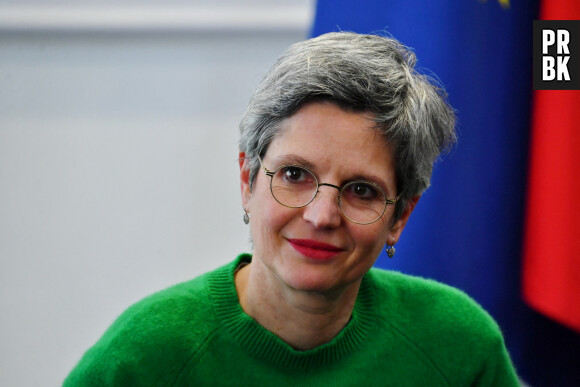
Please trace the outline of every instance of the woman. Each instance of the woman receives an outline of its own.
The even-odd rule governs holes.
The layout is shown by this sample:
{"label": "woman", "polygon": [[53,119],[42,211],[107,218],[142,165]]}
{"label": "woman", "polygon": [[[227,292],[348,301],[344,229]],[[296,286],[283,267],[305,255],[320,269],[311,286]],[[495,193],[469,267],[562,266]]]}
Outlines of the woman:
{"label": "woman", "polygon": [[241,122],[240,171],[244,222],[250,226],[254,253],[240,255],[234,262],[195,279],[150,296],[127,310],[86,354],[66,380],[64,385],[346,385],[515,386],[519,384],[496,323],[473,301],[459,291],[439,283],[371,268],[385,244],[390,257],[421,194],[428,187],[433,164],[441,151],[455,141],[453,111],[445,101],[442,90],[414,71],[414,55],[394,39],[348,33],[333,33],[293,45],[276,63],[260,84]]}

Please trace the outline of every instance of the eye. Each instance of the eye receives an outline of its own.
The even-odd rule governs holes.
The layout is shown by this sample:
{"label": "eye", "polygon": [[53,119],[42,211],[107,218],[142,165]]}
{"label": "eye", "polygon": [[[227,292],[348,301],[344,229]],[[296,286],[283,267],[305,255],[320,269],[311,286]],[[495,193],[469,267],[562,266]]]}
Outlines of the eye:
{"label": "eye", "polygon": [[305,169],[301,167],[295,166],[282,166],[279,172],[282,176],[284,181],[291,183],[308,183],[313,181],[314,179],[313,175]]}
{"label": "eye", "polygon": [[363,200],[368,201],[378,199],[376,198],[380,196],[377,188],[373,185],[369,183],[365,182],[353,182],[344,187],[343,195],[347,195],[348,198],[352,199]]}

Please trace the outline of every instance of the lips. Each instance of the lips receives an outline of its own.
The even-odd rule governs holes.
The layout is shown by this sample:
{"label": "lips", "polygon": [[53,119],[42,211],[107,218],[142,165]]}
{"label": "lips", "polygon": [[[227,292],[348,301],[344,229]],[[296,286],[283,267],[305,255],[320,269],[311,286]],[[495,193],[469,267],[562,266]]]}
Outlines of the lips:
{"label": "lips", "polygon": [[303,255],[309,258],[317,260],[324,260],[329,259],[335,256],[344,250],[343,249],[333,245],[313,240],[303,239],[287,239],[288,241],[294,249]]}

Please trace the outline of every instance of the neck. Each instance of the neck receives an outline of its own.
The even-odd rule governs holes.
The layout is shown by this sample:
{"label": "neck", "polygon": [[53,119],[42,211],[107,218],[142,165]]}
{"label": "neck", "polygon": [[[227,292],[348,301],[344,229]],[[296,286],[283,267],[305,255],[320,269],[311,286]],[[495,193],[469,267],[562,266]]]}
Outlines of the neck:
{"label": "neck", "polygon": [[332,340],[349,322],[359,289],[360,281],[345,288],[324,293],[298,290],[286,287],[277,279],[267,275],[258,262],[254,262],[237,271],[235,279],[236,288],[242,309],[262,326],[279,337],[295,349],[300,350],[312,349]]}

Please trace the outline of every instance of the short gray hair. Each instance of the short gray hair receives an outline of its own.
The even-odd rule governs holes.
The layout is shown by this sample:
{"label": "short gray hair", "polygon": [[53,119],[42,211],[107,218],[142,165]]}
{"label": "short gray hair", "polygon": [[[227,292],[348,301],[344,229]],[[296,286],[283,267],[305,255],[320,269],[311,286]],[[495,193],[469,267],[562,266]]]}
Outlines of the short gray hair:
{"label": "short gray hair", "polygon": [[398,194],[402,195],[395,209],[395,219],[399,219],[409,199],[422,194],[429,185],[433,167],[441,152],[456,142],[454,111],[446,101],[446,93],[436,80],[415,71],[416,56],[412,51],[393,38],[374,35],[365,35],[348,32],[330,33],[292,45],[276,62],[260,83],[252,97],[240,123],[240,151],[244,152],[249,163],[251,184],[255,179],[260,166],[256,158],[263,155],[271,142],[282,129],[284,120],[292,115],[305,103],[316,100],[329,101],[346,110],[372,113],[379,133],[393,146]]}

